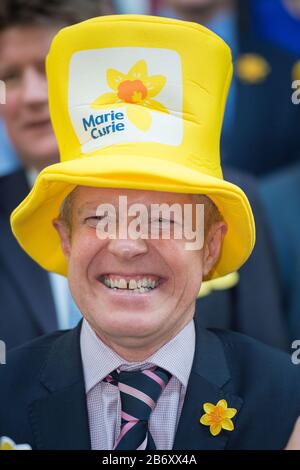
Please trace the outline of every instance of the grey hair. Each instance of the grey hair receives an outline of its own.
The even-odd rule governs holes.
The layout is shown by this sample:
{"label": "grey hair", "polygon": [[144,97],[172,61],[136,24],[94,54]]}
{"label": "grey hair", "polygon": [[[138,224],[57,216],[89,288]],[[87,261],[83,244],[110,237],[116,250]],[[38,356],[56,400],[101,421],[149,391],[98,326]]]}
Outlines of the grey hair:
{"label": "grey hair", "polygon": [[75,187],[65,198],[62,203],[60,209],[60,213],[59,217],[66,225],[69,231],[71,232],[72,220],[72,211],[74,198],[77,187]]}

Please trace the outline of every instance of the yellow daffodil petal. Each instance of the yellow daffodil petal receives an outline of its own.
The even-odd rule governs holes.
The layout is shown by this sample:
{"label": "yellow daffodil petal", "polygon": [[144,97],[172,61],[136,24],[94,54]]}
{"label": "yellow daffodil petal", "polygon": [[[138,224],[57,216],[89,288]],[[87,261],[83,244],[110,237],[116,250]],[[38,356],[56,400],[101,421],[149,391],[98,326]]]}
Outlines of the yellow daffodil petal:
{"label": "yellow daffodil petal", "polygon": [[223,426],[219,423],[215,424],[212,424],[210,427],[210,431],[213,436],[217,436],[221,431],[222,427]]}
{"label": "yellow daffodil petal", "polygon": [[118,98],[116,93],[105,93],[92,102],[91,107],[94,108],[98,108],[104,105],[110,104],[114,104],[117,102]]}
{"label": "yellow daffodil petal", "polygon": [[211,417],[209,415],[205,414],[200,418],[200,423],[207,426],[210,425],[211,425]]}
{"label": "yellow daffodil petal", "polygon": [[109,86],[112,90],[117,91],[118,87],[122,81],[126,80],[126,75],[121,72],[114,69],[108,69],[107,72],[107,82]]}
{"label": "yellow daffodil petal", "polygon": [[157,76],[153,76],[149,77],[145,80],[143,82],[147,89],[147,95],[150,99],[151,98],[155,96],[160,93],[160,92],[165,85],[166,81],[166,78],[162,75],[155,75]]}
{"label": "yellow daffodil petal", "polygon": [[15,450],[15,449],[10,443],[6,442],[5,442],[1,444],[0,449],[1,450]]}
{"label": "yellow daffodil petal", "polygon": [[165,106],[158,102],[159,101],[149,99],[151,100],[145,100],[143,104],[144,104],[144,106],[148,107],[151,109],[162,112],[169,114],[169,112],[165,107]]}
{"label": "yellow daffodil petal", "polygon": [[236,415],[237,411],[235,408],[228,408],[228,409],[224,411],[224,415],[226,418],[230,418],[230,419],[234,417]]}
{"label": "yellow daffodil petal", "polygon": [[143,131],[147,131],[150,127],[152,122],[151,113],[145,108],[141,106],[137,105],[132,105],[127,107],[127,115],[130,121],[139,129]]}
{"label": "yellow daffodil petal", "polygon": [[141,60],[132,66],[128,73],[127,78],[127,79],[132,80],[139,80],[143,81],[147,79],[147,65],[145,61],[143,60]]}
{"label": "yellow daffodil petal", "polygon": [[215,408],[215,406],[213,404],[209,403],[204,403],[203,408],[205,412],[206,413],[210,413],[214,412]]}
{"label": "yellow daffodil petal", "polygon": [[229,420],[227,417],[227,419],[223,419],[222,422],[222,428],[229,431],[231,431],[235,428],[234,427],[233,423],[230,418]]}
{"label": "yellow daffodil petal", "polygon": [[227,409],[228,405],[227,406],[227,401],[223,399],[224,400],[219,400],[216,406],[221,408],[223,409]]}
{"label": "yellow daffodil petal", "polygon": [[0,440],[0,450],[15,450],[15,445],[14,441],[7,437],[2,437]]}

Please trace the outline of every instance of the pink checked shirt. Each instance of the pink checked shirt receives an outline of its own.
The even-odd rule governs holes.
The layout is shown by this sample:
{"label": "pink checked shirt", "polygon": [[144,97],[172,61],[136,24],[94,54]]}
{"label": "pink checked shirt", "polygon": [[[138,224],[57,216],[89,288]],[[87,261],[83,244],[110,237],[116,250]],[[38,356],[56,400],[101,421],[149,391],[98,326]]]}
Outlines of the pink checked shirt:
{"label": "pink checked shirt", "polygon": [[84,375],[91,440],[91,446],[93,450],[112,450],[114,443],[120,432],[121,422],[121,405],[119,392],[117,387],[102,380],[113,370],[117,368],[123,370],[144,369],[154,365],[162,367],[173,375],[161,395],[154,410],[151,415],[149,422],[149,428],[158,450],[172,450],[174,439],[184,400],[187,385],[192,366],[195,348],[195,328],[193,319],[173,338],[145,361],[138,363],[128,363],[100,340],[86,320],[83,320],[80,341]]}

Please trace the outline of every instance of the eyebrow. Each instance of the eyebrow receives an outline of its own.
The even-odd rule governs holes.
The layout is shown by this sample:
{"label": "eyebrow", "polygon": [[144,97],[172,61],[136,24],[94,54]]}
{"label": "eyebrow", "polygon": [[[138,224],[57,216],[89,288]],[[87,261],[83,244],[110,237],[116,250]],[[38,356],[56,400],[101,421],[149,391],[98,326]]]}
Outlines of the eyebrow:
{"label": "eyebrow", "polygon": [[97,208],[101,203],[95,204],[97,203],[85,203],[77,209],[77,214],[80,215],[85,211],[90,210],[96,212]]}
{"label": "eyebrow", "polygon": [[[96,212],[98,207],[103,204],[109,204],[113,206],[117,211],[118,213],[119,204],[119,200],[112,202],[104,202],[106,201],[98,202],[87,202],[85,203],[77,209],[77,213],[79,216],[85,211],[91,211]],[[170,206],[174,204],[184,204],[177,201],[171,201],[167,200],[169,201],[159,202],[151,202],[147,204],[144,204],[146,203],[141,201],[137,201],[130,203],[128,203],[128,207],[129,207],[134,204],[139,204],[146,205],[148,211],[149,209],[150,211],[151,205],[161,205],[166,204]],[[125,196],[127,195],[122,194],[118,196]]]}

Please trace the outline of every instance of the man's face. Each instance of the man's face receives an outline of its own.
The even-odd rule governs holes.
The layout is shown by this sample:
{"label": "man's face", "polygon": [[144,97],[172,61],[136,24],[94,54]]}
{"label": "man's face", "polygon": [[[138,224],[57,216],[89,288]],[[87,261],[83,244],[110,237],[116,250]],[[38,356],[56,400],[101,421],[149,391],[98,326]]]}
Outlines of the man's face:
{"label": "man's face", "polygon": [[[144,204],[150,210],[151,204],[196,204],[191,195],[147,191],[78,187],[75,192],[72,209],[72,228],[71,241],[67,236],[64,224],[53,222],[61,235],[63,248],[69,264],[68,278],[71,291],[77,305],[99,336],[106,339],[107,343],[120,341],[124,345],[136,346],[160,339],[162,344],[184,327],[193,316],[196,298],[201,284],[204,268],[204,250],[189,251],[185,248],[186,240],[173,238],[156,240],[146,239],[99,239],[95,230],[98,221],[95,217],[97,207],[106,202],[118,208],[120,194],[127,197],[128,206],[134,203]],[[143,281],[149,288],[149,280],[154,287],[141,292],[122,288],[114,289],[111,284],[119,283],[121,279],[134,286]]]}
{"label": "man's face", "polygon": [[40,169],[58,160],[58,149],[56,139],[53,132],[48,109],[47,84],[45,72],[45,60],[51,41],[58,28],[33,26],[23,27],[16,26],[4,30],[0,35],[0,79],[6,83],[6,104],[2,104],[0,109],[10,138],[25,166]]}

